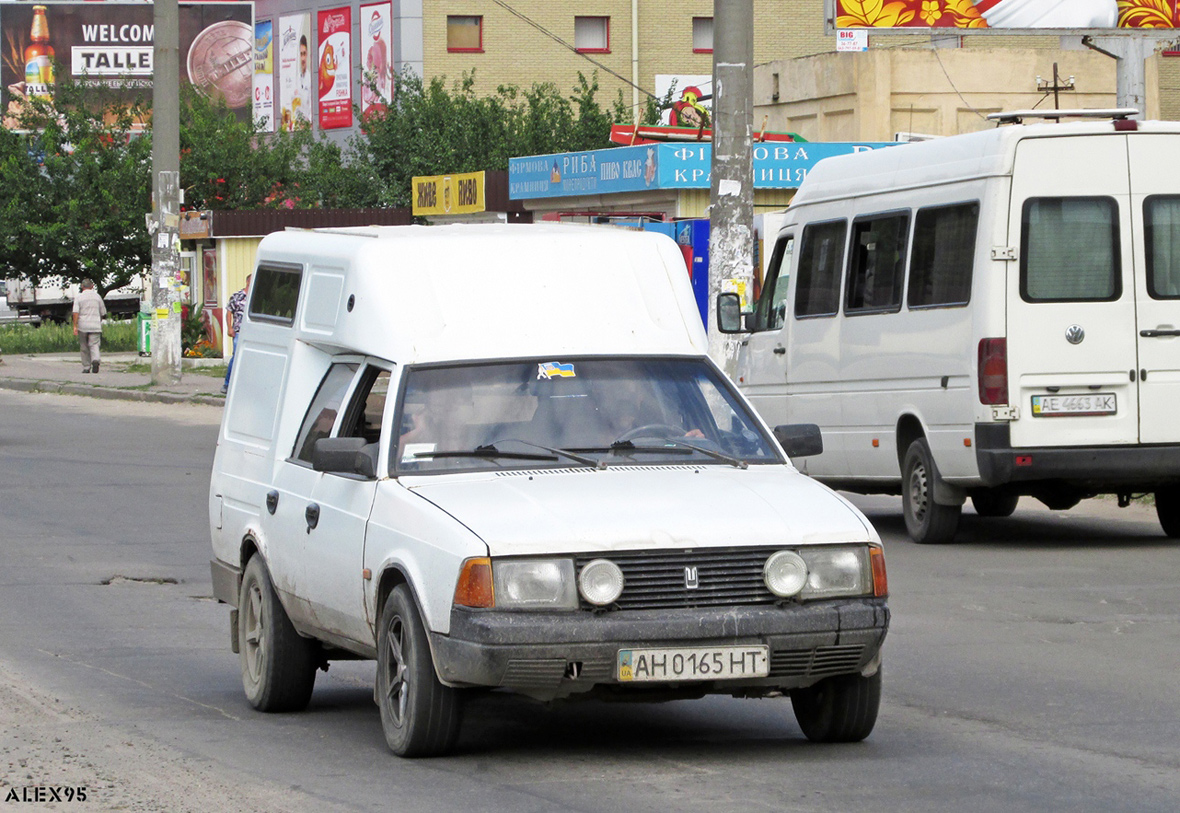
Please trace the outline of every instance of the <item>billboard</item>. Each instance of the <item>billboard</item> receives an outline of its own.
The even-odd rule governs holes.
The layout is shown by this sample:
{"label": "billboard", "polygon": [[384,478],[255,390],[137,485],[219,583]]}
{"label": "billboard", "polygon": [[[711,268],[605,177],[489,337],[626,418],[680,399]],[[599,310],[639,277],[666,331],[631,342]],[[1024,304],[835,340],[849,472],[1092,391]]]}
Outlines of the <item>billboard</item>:
{"label": "billboard", "polygon": [[271,132],[275,131],[273,73],[273,21],[260,21],[255,24],[254,63],[254,119],[256,124],[263,132]]}
{"label": "billboard", "polygon": [[341,7],[327,10],[320,10],[317,15],[319,50],[318,87],[319,125],[322,129],[344,128],[352,127],[351,24],[351,7]]}
{"label": "billboard", "polygon": [[834,0],[834,21],[836,29],[924,29],[947,28],[967,29],[974,33],[998,29],[1005,33],[1082,30],[1106,32],[1119,29],[1168,29],[1180,27],[1179,0]]}
{"label": "billboard", "polygon": [[362,120],[372,114],[384,111],[391,99],[393,87],[392,4],[388,2],[360,6],[360,43],[355,52],[365,54],[362,78],[362,97],[361,114]]}
{"label": "billboard", "polygon": [[278,48],[280,93],[280,125],[283,130],[291,131],[302,124],[310,125],[311,115],[311,72],[309,68],[311,43],[311,17],[309,13],[279,17],[279,44]]}
{"label": "billboard", "polygon": [[[67,72],[77,82],[145,90],[151,89],[154,34],[153,8],[151,4],[106,2],[51,2],[40,4],[0,2],[0,105],[5,112],[5,127],[15,124],[9,117],[19,111],[27,94],[52,99],[58,72]],[[252,114],[255,34],[252,3],[214,2],[179,4],[180,76],[208,96],[223,99],[244,121]]]}

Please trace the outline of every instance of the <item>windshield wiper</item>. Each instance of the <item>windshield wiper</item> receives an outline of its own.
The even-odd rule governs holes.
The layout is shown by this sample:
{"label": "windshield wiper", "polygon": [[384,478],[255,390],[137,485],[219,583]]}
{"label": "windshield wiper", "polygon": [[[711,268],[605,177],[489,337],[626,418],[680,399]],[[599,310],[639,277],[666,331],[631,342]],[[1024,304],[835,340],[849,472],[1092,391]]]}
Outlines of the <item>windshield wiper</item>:
{"label": "windshield wiper", "polygon": [[496,458],[528,460],[559,460],[555,454],[542,454],[522,452],[499,451],[493,444],[479,445],[473,449],[467,450],[426,451],[414,453],[413,457],[418,458],[474,457],[491,459]]}
{"label": "windshield wiper", "polygon": [[581,455],[565,449],[553,448],[529,441],[516,438],[504,438],[497,442],[508,442],[517,443],[546,451],[553,455],[556,455],[570,459],[587,466],[593,467],[597,469],[603,469],[607,467],[605,461],[597,460]]}
{"label": "windshield wiper", "polygon": [[666,437],[659,440],[673,445],[672,449],[656,446],[638,446],[629,440],[612,442],[610,449],[630,452],[673,453],[687,454],[695,451],[710,457],[727,463],[737,468],[744,469],[748,468],[748,463],[744,460],[698,446],[676,438]]}

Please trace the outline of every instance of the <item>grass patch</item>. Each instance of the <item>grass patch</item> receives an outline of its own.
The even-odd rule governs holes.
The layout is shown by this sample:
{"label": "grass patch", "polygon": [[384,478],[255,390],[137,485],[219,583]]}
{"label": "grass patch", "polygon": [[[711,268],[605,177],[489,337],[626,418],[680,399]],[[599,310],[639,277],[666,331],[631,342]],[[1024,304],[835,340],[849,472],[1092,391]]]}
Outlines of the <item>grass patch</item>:
{"label": "grass patch", "polygon": [[[12,354],[62,353],[79,350],[79,344],[71,325],[44,322],[37,327],[23,322],[0,326],[0,352]],[[101,349],[105,352],[128,352],[137,350],[137,325],[135,320],[109,321],[103,324]]]}
{"label": "grass patch", "polygon": [[[193,374],[216,378],[224,379],[228,365],[221,364],[219,365],[192,367],[183,367],[183,374],[188,375]],[[122,372],[133,373],[150,374],[152,369],[150,363],[139,363],[138,362],[128,364],[122,368]]]}

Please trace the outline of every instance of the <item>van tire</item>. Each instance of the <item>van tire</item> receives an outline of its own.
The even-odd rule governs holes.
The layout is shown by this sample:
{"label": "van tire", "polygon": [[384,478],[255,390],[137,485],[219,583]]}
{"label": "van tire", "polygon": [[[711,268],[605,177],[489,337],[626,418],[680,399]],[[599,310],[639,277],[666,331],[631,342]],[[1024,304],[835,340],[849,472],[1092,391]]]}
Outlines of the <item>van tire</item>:
{"label": "van tire", "polygon": [[400,757],[426,757],[443,755],[454,747],[460,728],[462,707],[459,691],[441,684],[436,675],[424,626],[415,601],[407,585],[401,584],[394,588],[383,606],[378,634],[378,663],[376,691],[382,726],[389,748]]}
{"label": "van tire", "polygon": [[984,490],[971,493],[971,501],[976,513],[981,517],[998,518],[1010,517],[1014,512],[1019,502],[1019,494],[1007,494],[990,490]]}
{"label": "van tire", "polygon": [[882,681],[881,669],[872,676],[846,675],[827,678],[808,688],[792,690],[790,694],[792,705],[797,721],[805,736],[811,741],[824,743],[857,742],[866,738],[874,728],[879,711]]}
{"label": "van tire", "polygon": [[1180,486],[1172,486],[1155,491],[1154,497],[1157,515],[1164,532],[1169,538],[1180,538]]}
{"label": "van tire", "polygon": [[961,513],[961,505],[940,505],[934,499],[935,479],[938,475],[928,444],[924,438],[919,438],[910,444],[904,459],[902,491],[904,519],[909,536],[918,544],[941,544],[953,541]]}
{"label": "van tire", "polygon": [[262,557],[255,555],[250,559],[244,572],[239,595],[238,627],[239,655],[244,690],[248,700],[255,709],[265,712],[287,712],[303,710],[309,703],[314,685],[316,669],[315,644],[296,632],[279,600]]}

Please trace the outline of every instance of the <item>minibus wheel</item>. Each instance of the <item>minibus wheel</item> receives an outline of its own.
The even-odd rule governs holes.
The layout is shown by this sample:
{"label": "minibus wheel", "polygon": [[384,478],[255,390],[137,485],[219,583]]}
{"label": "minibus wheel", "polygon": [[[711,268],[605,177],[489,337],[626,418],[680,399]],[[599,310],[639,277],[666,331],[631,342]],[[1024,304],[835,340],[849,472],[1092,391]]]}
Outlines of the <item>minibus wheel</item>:
{"label": "minibus wheel", "polygon": [[857,742],[866,738],[874,728],[879,709],[882,682],[881,669],[871,676],[844,675],[827,678],[808,688],[791,690],[790,696],[795,716],[805,736],[813,742]]}
{"label": "minibus wheel", "polygon": [[245,693],[252,707],[264,712],[302,711],[309,704],[317,667],[313,643],[296,632],[279,600],[262,557],[256,554],[250,559],[244,572],[239,596],[238,617],[239,656]]}
{"label": "minibus wheel", "polygon": [[982,517],[997,518],[1007,517],[1014,513],[1019,501],[1019,494],[1007,494],[990,490],[983,490],[970,493],[972,504],[977,514]]}
{"label": "minibus wheel", "polygon": [[1180,538],[1180,486],[1171,486],[1157,490],[1154,494],[1157,515],[1165,534],[1171,538]]}
{"label": "minibus wheel", "polygon": [[389,747],[395,754],[404,757],[422,757],[442,755],[452,749],[458,737],[462,709],[458,690],[442,685],[436,675],[424,626],[415,601],[407,585],[401,584],[393,589],[382,609],[378,641],[377,697],[383,730]]}
{"label": "minibus wheel", "polygon": [[902,492],[904,517],[908,533],[913,540],[920,544],[939,544],[951,542],[956,532],[961,512],[961,505],[941,505],[934,500],[935,479],[938,475],[927,441],[923,438],[919,438],[911,443],[904,459]]}

